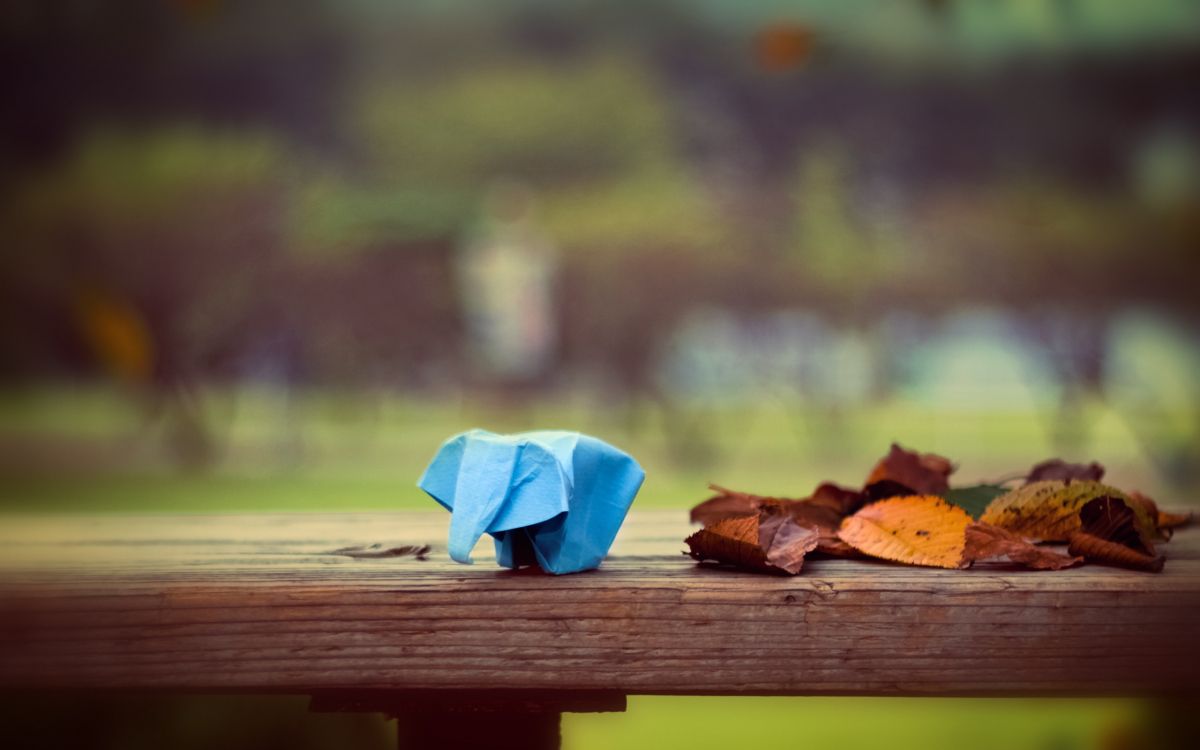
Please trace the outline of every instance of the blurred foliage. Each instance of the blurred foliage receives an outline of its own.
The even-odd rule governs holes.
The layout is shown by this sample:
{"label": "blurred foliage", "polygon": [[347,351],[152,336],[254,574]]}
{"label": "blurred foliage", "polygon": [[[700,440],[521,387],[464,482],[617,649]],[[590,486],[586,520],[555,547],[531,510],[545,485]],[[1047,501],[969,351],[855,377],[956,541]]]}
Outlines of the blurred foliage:
{"label": "blurred foliage", "polygon": [[503,59],[481,69],[418,81],[371,82],[358,112],[371,171],[385,177],[475,187],[482,181],[504,177],[549,187],[569,182],[604,179],[663,163],[670,155],[672,144],[662,97],[652,90],[643,70],[615,59],[572,61],[558,65],[505,64]]}
{"label": "blurred foliage", "polygon": [[697,5],[722,22],[752,27],[782,18],[803,18],[816,28],[829,29],[838,45],[881,64],[928,67],[944,65],[948,61],[982,69],[1021,59],[1104,53],[1128,53],[1141,49],[1191,45],[1200,40],[1200,9],[1187,0],[1149,0],[1139,3],[1137,13],[1130,13],[1126,4],[1107,0],[1074,0],[1070,2],[1044,2],[1040,0],[934,0],[896,3],[889,0],[857,0],[853,2],[829,2],[825,0],[752,0],[738,3],[704,0]]}
{"label": "blurred foliage", "polygon": [[613,58],[588,58],[553,67],[500,59],[483,71],[454,72],[432,79],[372,79],[363,84],[359,105],[351,111],[351,129],[360,133],[355,151],[362,164],[356,179],[330,177],[315,180],[304,190],[297,216],[299,246],[317,251],[368,247],[379,242],[457,236],[477,220],[484,191],[500,181],[529,185],[540,199],[539,219],[560,246],[612,253],[660,243],[702,248],[716,244],[719,228],[679,155],[664,98],[640,68]]}
{"label": "blurred foliage", "polygon": [[643,247],[676,247],[690,252],[688,262],[711,263],[733,254],[732,239],[715,214],[711,199],[680,164],[672,168],[639,171],[623,179],[615,179],[592,186],[579,186],[551,192],[544,196],[543,215],[547,231],[564,249],[583,249],[608,255],[635,254]]}
{"label": "blurred foliage", "polygon": [[[242,131],[217,131],[186,125],[146,130],[96,129],[53,167],[28,181],[8,205],[2,220],[9,240],[3,253],[4,279],[9,287],[8,306],[45,313],[53,322],[64,311],[79,311],[87,299],[108,298],[148,325],[156,359],[151,369],[159,377],[205,365],[243,321],[243,314],[263,301],[261,274],[278,243],[278,214],[288,180],[283,146],[268,134]],[[71,335],[61,330],[63,352],[74,351]],[[55,330],[32,330],[41,337]]]}
{"label": "blurred foliage", "polygon": [[[151,370],[149,402],[176,403],[208,380],[430,389],[442,396],[478,386],[515,400],[553,389],[594,389],[621,406],[652,401],[686,456],[716,455],[692,404],[697,394],[779,387],[822,404],[821,429],[836,430],[840,409],[898,392],[910,351],[935,338],[943,321],[977,308],[1000,311],[1037,361],[1039,403],[1060,402],[1057,422],[1079,424],[1081,394],[1104,397],[1116,320],[1139,308],[1195,328],[1200,196],[1200,123],[1190,102],[1200,59],[1193,4],[1152,0],[1135,12],[1098,1],[701,3],[506,0],[482,10],[466,3],[298,2],[287,8],[260,2],[162,5],[139,0],[110,15],[86,3],[56,11],[10,8],[13,61],[34,74],[20,79],[23,111],[0,129],[5,247],[0,257],[0,365],[6,374],[33,378]],[[498,225],[489,196],[507,185],[530,196],[524,226],[553,256],[555,358],[525,381],[488,380],[472,369],[459,260]],[[739,363],[755,356],[754,376],[712,377],[699,362]],[[763,59],[763,39],[775,39],[779,58]]]}
{"label": "blurred foliage", "polygon": [[292,209],[290,250],[302,258],[330,260],[355,254],[383,242],[412,240],[421,241],[434,240],[453,234],[471,219],[477,202],[472,193],[460,189],[413,185],[395,187],[353,183],[343,178],[326,174],[315,177],[297,190]]}

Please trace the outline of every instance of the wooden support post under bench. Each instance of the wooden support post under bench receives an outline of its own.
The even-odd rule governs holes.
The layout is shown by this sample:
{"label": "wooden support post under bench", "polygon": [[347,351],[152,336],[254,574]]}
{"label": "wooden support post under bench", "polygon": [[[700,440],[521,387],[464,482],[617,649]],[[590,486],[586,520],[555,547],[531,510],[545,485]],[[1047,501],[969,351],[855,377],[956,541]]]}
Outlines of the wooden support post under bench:
{"label": "wooden support post under bench", "polygon": [[484,746],[494,750],[559,748],[561,713],[623,712],[627,701],[623,694],[599,691],[547,691],[513,690],[476,691],[464,690],[396,691],[327,691],[314,694],[309,710],[321,712],[378,712],[397,719],[398,748],[446,748]]}

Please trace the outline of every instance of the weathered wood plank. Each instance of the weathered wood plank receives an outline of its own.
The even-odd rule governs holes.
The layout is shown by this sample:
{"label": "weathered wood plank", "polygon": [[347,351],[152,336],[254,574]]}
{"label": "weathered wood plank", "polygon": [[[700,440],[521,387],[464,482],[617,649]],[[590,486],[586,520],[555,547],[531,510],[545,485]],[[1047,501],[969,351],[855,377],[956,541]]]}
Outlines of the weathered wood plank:
{"label": "weathered wood plank", "polygon": [[[858,561],[812,560],[798,578],[774,577],[700,568],[680,553],[689,528],[682,512],[633,513],[601,571],[558,577],[496,568],[489,544],[478,547],[474,568],[449,562],[443,545],[448,515],[433,513],[9,517],[0,528],[0,687],[141,688],[306,692],[347,689],[556,689],[678,693],[905,694],[1098,693],[1200,688],[1200,649],[1194,637],[1200,624],[1200,532],[1188,529],[1166,546],[1167,570],[1158,575],[1091,566],[1056,572],[1026,572],[993,565],[962,571],[932,570]],[[430,544],[429,557],[359,559],[331,553],[338,548],[376,543],[384,547]]]}

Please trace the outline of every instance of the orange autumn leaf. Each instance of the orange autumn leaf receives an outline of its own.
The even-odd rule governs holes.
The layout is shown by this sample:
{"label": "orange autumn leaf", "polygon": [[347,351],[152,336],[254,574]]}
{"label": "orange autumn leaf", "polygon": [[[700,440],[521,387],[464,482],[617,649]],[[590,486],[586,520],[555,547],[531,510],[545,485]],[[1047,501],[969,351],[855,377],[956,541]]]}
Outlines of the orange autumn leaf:
{"label": "orange autumn leaf", "polygon": [[1159,531],[1166,530],[1170,531],[1181,526],[1190,524],[1193,519],[1193,514],[1189,513],[1173,513],[1159,510],[1156,520]]}
{"label": "orange autumn leaf", "polygon": [[868,505],[843,521],[838,536],[843,541],[867,555],[909,564],[945,568],[960,568],[965,566],[963,559],[966,527],[973,522],[966,512],[937,496],[925,495],[892,498]]}
{"label": "orange autumn leaf", "polygon": [[882,482],[893,482],[912,490],[914,494],[937,495],[944,494],[949,488],[949,477],[955,468],[951,460],[936,454],[910,451],[893,442],[888,455],[879,461],[868,476],[865,486],[870,486]]}
{"label": "orange autumn leaf", "polygon": [[1013,533],[1001,528],[981,523],[974,523],[966,528],[966,541],[963,560],[967,564],[986,559],[1004,557],[1014,563],[1038,570],[1056,570],[1072,566],[1081,562],[1084,558],[1076,556],[1067,556],[1033,544]]}

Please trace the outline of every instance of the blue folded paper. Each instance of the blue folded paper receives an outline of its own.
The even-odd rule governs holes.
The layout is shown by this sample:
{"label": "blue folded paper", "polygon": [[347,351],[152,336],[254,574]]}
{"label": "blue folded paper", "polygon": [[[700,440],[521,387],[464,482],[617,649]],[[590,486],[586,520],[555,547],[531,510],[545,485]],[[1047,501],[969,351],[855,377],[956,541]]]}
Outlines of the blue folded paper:
{"label": "blue folded paper", "polygon": [[449,537],[449,555],[458,562],[471,564],[470,552],[485,531],[494,537],[498,562],[505,567],[515,568],[535,563],[548,573],[563,574],[597,568],[607,553],[643,481],[645,473],[632,457],[596,438],[574,432],[542,431],[505,435],[475,429],[447,439],[420,479],[417,485],[452,513]]}

